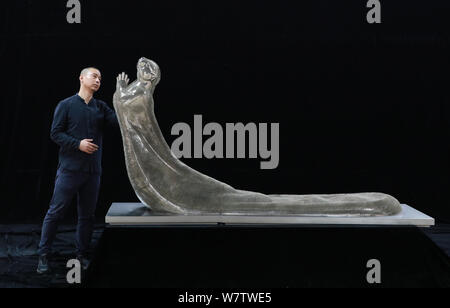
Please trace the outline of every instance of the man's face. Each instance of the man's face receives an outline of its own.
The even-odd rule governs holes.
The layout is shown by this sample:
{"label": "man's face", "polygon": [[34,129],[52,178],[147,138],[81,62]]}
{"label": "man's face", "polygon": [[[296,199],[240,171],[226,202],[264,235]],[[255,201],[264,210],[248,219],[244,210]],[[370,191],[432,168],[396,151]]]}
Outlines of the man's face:
{"label": "man's face", "polygon": [[83,75],[80,76],[80,81],[83,86],[92,91],[95,92],[100,88],[101,82],[101,74],[98,70],[94,69],[89,69],[87,73]]}

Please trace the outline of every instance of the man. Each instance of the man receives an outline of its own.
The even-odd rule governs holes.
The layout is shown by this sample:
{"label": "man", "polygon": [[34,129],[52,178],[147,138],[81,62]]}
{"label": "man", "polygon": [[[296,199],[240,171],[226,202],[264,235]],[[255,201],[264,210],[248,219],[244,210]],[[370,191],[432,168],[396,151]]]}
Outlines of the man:
{"label": "man", "polygon": [[100,184],[102,148],[102,135],[105,122],[118,128],[118,122],[114,111],[102,101],[93,98],[93,94],[100,88],[101,80],[101,72],[93,66],[82,70],[79,77],[80,83],[80,91],[75,95],[60,101],[55,110],[50,136],[53,141],[59,145],[59,160],[53,195],[49,208],[43,222],[39,252],[39,261],[37,269],[37,273],[45,273],[49,271],[48,259],[53,241],[56,235],[58,223],[69,206],[73,197],[77,195],[78,207],[77,205],[78,219],[76,234],[76,252],[83,269],[87,268],[89,261],[87,255],[92,235],[95,211]]}

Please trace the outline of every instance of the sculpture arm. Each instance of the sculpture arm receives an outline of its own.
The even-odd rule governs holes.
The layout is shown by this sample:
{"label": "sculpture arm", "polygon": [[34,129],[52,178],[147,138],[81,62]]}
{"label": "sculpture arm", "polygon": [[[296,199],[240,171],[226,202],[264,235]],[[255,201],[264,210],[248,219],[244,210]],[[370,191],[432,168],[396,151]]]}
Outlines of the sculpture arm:
{"label": "sculpture arm", "polygon": [[128,76],[123,72],[122,73],[118,75],[116,84],[116,93],[118,93],[120,98],[123,98],[129,94],[127,90],[127,88],[129,80]]}

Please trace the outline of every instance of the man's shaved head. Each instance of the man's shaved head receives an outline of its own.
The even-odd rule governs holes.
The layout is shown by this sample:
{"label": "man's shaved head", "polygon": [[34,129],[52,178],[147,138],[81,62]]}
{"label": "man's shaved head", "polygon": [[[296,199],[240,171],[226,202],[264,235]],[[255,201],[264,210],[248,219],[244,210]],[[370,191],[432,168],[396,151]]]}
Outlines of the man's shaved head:
{"label": "man's shaved head", "polygon": [[100,72],[100,70],[94,67],[86,67],[88,68],[84,68],[80,73],[80,76],[84,76],[89,73],[90,70],[98,70],[96,71]]}
{"label": "man's shaved head", "polygon": [[80,87],[83,88],[88,91],[92,92],[92,93],[97,91],[100,87],[101,81],[101,74],[99,70],[97,68],[93,67],[88,67],[83,69],[80,73],[79,79],[80,81]]}

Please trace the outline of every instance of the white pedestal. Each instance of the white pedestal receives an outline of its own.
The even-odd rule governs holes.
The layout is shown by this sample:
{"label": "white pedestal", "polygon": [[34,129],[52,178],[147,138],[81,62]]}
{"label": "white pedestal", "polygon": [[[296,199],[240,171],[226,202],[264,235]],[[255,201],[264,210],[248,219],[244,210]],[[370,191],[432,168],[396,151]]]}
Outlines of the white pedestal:
{"label": "white pedestal", "polygon": [[242,225],[265,224],[286,224],[309,225],[406,225],[422,227],[428,227],[434,225],[434,218],[431,217],[405,204],[402,204],[402,210],[399,214],[390,216],[359,217],[351,216],[296,216],[292,215],[288,216],[234,215],[187,215],[154,213],[141,203],[122,203],[114,202],[111,206],[105,218],[105,222],[111,225],[162,225],[179,224],[183,225],[200,224],[235,224]]}

